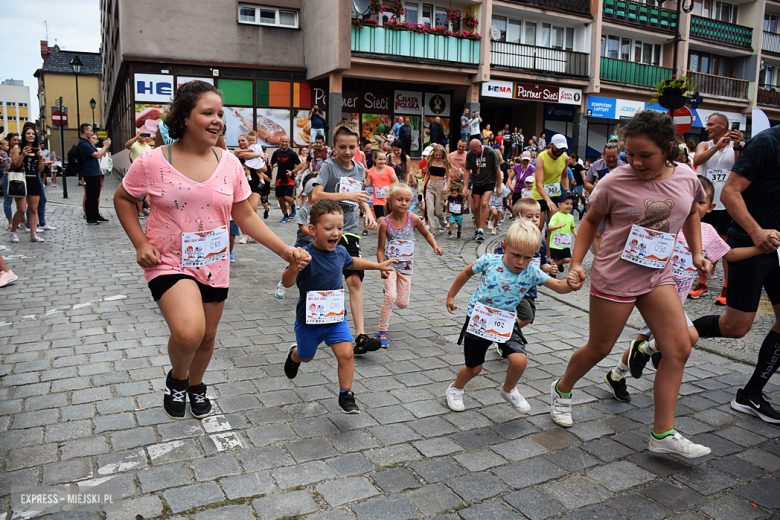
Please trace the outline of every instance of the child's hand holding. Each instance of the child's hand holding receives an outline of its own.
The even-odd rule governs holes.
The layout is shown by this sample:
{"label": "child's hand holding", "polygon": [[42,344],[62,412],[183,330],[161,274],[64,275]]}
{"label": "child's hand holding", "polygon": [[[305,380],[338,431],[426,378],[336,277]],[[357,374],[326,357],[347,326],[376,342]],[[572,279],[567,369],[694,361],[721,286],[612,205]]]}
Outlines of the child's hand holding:
{"label": "child's hand holding", "polygon": [[567,278],[567,283],[570,288],[574,291],[580,290],[582,288],[583,282],[580,278],[579,274],[575,272],[570,272]]}
{"label": "child's hand holding", "polygon": [[389,278],[389,271],[380,271],[380,275],[383,280],[385,280]]}
{"label": "child's hand holding", "polygon": [[443,250],[441,247],[437,246],[434,249],[435,254],[439,256],[442,256],[443,254]]}
{"label": "child's hand holding", "polygon": [[587,274],[583,268],[578,264],[572,264],[570,270],[569,275],[566,280],[571,279],[579,282],[579,286],[581,287],[583,282],[587,279]]}
{"label": "child's hand holding", "polygon": [[299,271],[304,269],[311,262],[311,257],[309,253],[301,248],[291,248],[288,252],[286,256],[287,259],[291,265],[296,264]]}
{"label": "child's hand holding", "polygon": [[711,272],[712,272],[713,266],[711,262],[705,258],[702,258],[699,265],[696,264],[694,258],[694,263],[697,267],[700,277],[708,278]]}
{"label": "child's hand holding", "polygon": [[452,314],[454,314],[454,311],[458,309],[458,308],[454,303],[454,297],[447,296],[446,305],[448,311]]}
{"label": "child's hand holding", "polygon": [[556,263],[552,262],[551,264],[550,262],[550,274],[554,276],[556,275],[558,271],[558,267]]}
{"label": "child's hand holding", "polygon": [[[379,270],[383,272],[388,272],[388,273],[394,269],[390,266],[390,265],[399,261],[396,257],[391,259],[387,260],[378,264],[379,266]],[[383,278],[385,278],[384,275]]]}

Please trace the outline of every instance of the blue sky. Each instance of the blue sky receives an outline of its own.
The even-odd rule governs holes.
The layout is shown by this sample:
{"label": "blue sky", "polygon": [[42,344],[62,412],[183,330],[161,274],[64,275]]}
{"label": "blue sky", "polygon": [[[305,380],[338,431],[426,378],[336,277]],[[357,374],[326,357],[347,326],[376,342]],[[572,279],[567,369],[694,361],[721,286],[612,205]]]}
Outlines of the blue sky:
{"label": "blue sky", "polygon": [[64,50],[91,52],[99,52],[100,44],[100,0],[17,0],[3,3],[2,14],[3,22],[0,28],[0,48],[4,50],[0,54],[0,79],[5,80],[10,78],[23,80],[25,85],[30,87],[30,109],[31,117],[36,119],[39,112],[37,96],[37,79],[32,75],[43,63],[40,54],[40,40],[46,40],[46,21],[48,25],[48,39],[50,47],[56,43]]}

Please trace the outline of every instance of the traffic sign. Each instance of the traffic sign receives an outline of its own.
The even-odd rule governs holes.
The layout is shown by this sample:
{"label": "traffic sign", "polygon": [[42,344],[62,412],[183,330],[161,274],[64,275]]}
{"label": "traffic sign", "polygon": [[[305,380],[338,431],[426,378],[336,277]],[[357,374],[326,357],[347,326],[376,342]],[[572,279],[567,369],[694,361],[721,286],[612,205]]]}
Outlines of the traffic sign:
{"label": "traffic sign", "polygon": [[52,120],[52,124],[56,126],[67,126],[68,118],[67,111],[61,110],[53,110],[51,118]]}
{"label": "traffic sign", "polygon": [[97,137],[101,139],[109,138],[108,137],[108,132],[106,131],[98,131],[97,133]]}
{"label": "traffic sign", "polygon": [[693,116],[690,110],[686,107],[682,107],[674,111],[674,121],[676,128],[677,133],[681,134],[685,134],[692,126],[693,120]]}

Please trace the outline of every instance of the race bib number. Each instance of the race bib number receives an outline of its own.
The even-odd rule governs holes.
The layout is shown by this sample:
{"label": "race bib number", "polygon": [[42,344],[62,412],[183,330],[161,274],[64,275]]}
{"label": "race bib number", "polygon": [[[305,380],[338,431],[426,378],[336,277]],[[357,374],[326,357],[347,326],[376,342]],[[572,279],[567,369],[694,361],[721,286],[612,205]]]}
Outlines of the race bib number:
{"label": "race bib number", "polygon": [[678,242],[674,247],[672,259],[673,270],[675,278],[686,279],[694,279],[698,274],[698,270],[693,266],[691,253],[688,247],[685,246]]}
{"label": "race bib number", "polygon": [[567,248],[571,247],[572,239],[571,235],[568,233],[554,233],[552,245],[556,247]]}
{"label": "race bib number", "polygon": [[554,183],[552,184],[545,184],[544,187],[545,192],[551,197],[559,196],[561,193],[561,187],[559,183]]}
{"label": "race bib number", "polygon": [[724,184],[728,178],[730,171],[728,170],[723,170],[717,169],[719,170],[707,170],[707,177],[711,182],[716,183]]}
{"label": "race bib number", "polygon": [[343,290],[325,291],[308,291],[306,298],[306,324],[322,324],[337,323],[343,321],[345,316],[344,299],[344,291]]}
{"label": "race bib number", "polygon": [[505,343],[510,339],[515,319],[515,313],[496,309],[486,306],[480,303],[476,303],[473,309],[471,317],[467,329],[469,333],[484,339],[498,343]]}
{"label": "race bib number", "polygon": [[390,240],[388,247],[388,252],[387,254],[388,258],[397,258],[401,262],[412,262],[414,255],[414,240]]}
{"label": "race bib number", "polygon": [[489,205],[493,207],[501,207],[502,203],[502,201],[501,194],[496,194],[495,190],[491,195],[489,202]]}
{"label": "race bib number", "polygon": [[374,194],[375,198],[380,199],[385,199],[387,194],[388,186],[383,186],[385,187],[374,187]]}
{"label": "race bib number", "polygon": [[664,268],[669,261],[675,245],[675,235],[673,234],[651,230],[634,224],[626,241],[621,258],[630,262],[647,267],[658,269]]}
{"label": "race bib number", "polygon": [[227,259],[229,251],[229,241],[228,226],[226,225],[215,229],[206,231],[182,233],[182,268],[188,268],[201,267],[218,261]]}
{"label": "race bib number", "polygon": [[530,261],[530,265],[533,265],[539,269],[541,269],[541,258],[537,257],[538,258],[534,258]]}
{"label": "race bib number", "polygon": [[449,209],[450,213],[456,214],[460,214],[462,211],[462,205],[458,203],[449,203]]}
{"label": "race bib number", "polygon": [[[338,192],[341,193],[356,192],[361,191],[363,187],[362,183],[351,178],[347,177],[342,177],[339,182],[338,187]],[[356,202],[344,200],[339,202],[343,203],[357,206]]]}

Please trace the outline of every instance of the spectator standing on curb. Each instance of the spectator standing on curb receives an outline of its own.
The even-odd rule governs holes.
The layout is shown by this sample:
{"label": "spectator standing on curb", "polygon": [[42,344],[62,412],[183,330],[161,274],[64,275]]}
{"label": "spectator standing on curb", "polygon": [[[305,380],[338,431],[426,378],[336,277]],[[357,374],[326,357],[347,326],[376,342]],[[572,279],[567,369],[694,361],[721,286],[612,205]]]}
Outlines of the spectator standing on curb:
{"label": "spectator standing on curb", "polygon": [[86,194],[85,207],[85,211],[87,223],[91,225],[95,225],[108,220],[101,217],[99,213],[99,204],[101,173],[99,163],[99,159],[105,155],[111,143],[111,139],[106,139],[102,147],[99,150],[89,141],[93,134],[92,125],[84,123],[79,128],[80,134],[78,146],[79,156],[79,161],[82,165],[82,177],[84,181]]}

